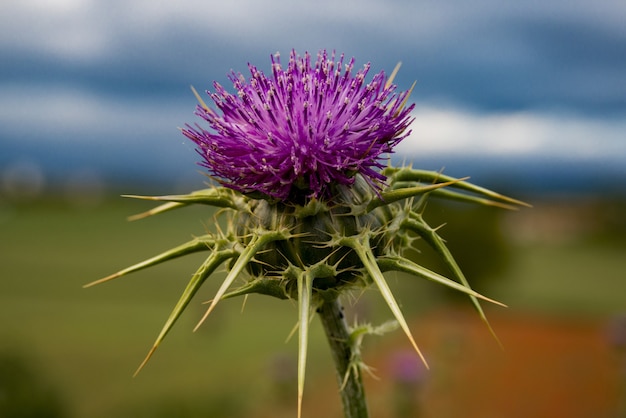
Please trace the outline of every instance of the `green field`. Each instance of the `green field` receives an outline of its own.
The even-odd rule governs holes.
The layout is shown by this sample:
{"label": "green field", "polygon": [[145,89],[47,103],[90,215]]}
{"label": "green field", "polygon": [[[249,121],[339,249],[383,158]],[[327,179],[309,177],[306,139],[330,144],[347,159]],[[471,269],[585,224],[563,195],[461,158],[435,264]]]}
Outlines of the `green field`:
{"label": "green field", "polygon": [[[9,365],[21,364],[27,378],[22,395],[32,404],[35,397],[57,400],[59,415],[66,417],[125,417],[264,416],[260,411],[285,409],[287,417],[295,414],[295,387],[284,405],[280,393],[280,378],[274,376],[272,365],[284,357],[295,362],[296,341],[284,342],[296,322],[295,304],[259,296],[249,297],[242,313],[242,299],[225,300],[195,334],[191,331],[207,306],[202,305],[217,289],[219,278],[208,282],[144,370],[134,379],[132,374],[143,359],[188,280],[202,259],[201,253],[85,290],[82,285],[178,244],[203,231],[211,217],[199,207],[130,223],[124,218],[151,207],[147,203],[115,198],[95,208],[79,209],[61,201],[43,201],[33,205],[0,205],[0,356],[1,386],[12,380]],[[623,239],[606,239],[590,234],[563,240],[507,241],[510,257],[505,270],[483,290],[490,296],[509,304],[511,310],[554,316],[606,318],[626,310],[626,246]],[[457,303],[432,289],[436,285],[389,277],[406,314],[412,317],[447,303]],[[327,382],[332,370],[323,335],[314,320],[305,397],[319,389],[316,382]],[[362,298],[375,322],[391,318],[373,291]],[[488,307],[488,315],[498,315],[500,308]],[[508,222],[515,225],[515,215],[509,215]],[[339,403],[339,396],[328,401]]]}

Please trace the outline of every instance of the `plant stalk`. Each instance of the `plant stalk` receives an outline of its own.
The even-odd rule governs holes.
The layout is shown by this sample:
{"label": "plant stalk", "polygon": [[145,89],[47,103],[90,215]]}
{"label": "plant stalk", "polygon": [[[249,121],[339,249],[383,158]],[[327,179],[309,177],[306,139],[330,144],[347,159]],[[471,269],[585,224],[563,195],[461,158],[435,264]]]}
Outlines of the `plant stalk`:
{"label": "plant stalk", "polygon": [[340,389],[345,418],[368,418],[368,413],[360,367],[354,367],[353,346],[350,337],[350,333],[343,313],[343,309],[337,297],[324,300],[317,310],[329,343],[337,374],[337,379]]}

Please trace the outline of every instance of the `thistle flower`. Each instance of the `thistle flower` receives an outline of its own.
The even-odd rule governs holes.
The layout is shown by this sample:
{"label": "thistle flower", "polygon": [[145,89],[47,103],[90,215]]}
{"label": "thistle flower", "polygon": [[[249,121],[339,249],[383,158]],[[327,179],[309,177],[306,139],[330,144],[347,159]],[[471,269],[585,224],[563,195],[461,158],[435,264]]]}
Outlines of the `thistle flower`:
{"label": "thistle flower", "polygon": [[325,50],[318,54],[317,60],[313,65],[309,53],[301,57],[292,50],[287,68],[282,68],[279,55],[272,56],[272,74],[269,78],[254,66],[249,65],[250,77],[249,82],[240,74],[231,73],[230,78],[238,94],[229,94],[219,83],[214,83],[215,92],[209,94],[222,115],[203,105],[198,106],[196,113],[208,122],[213,131],[208,131],[199,126],[183,129],[184,134],[198,145],[198,151],[212,174],[224,180],[226,186],[245,193],[259,192],[266,196],[282,200],[295,200],[304,195],[308,197],[329,197],[333,185],[352,185],[356,174],[361,174],[370,184],[377,184],[386,178],[378,170],[384,166],[380,163],[381,154],[390,153],[395,145],[409,134],[405,131],[411,120],[409,114],[414,106],[402,107],[408,93],[394,94],[396,87],[387,82],[384,72],[377,73],[369,83],[365,81],[370,65],[366,65],[353,75],[354,58],[344,66],[344,55],[336,63],[334,53],[329,57]]}
{"label": "thistle flower", "polygon": [[[217,207],[215,230],[86,286],[101,283],[174,258],[203,250],[210,253],[191,279],[142,365],[142,369],[203,283],[221,265],[227,263],[227,275],[198,326],[204,321],[222,299],[255,293],[298,301],[298,417],[301,413],[307,352],[309,317],[317,311],[327,335],[336,367],[346,417],[367,417],[361,374],[360,345],[365,333],[380,333],[390,327],[347,326],[338,299],[353,289],[368,286],[376,287],[417,353],[426,364],[382,272],[400,271],[450,287],[468,295],[482,319],[488,324],[478,299],[499,303],[473,291],[437,230],[423,218],[426,202],[431,197],[513,209],[524,203],[441,173],[382,165],[382,157],[407,135],[412,106],[406,106],[409,92],[399,93],[382,71],[365,83],[369,65],[352,75],[354,59],[343,68],[344,55],[337,60],[322,50],[314,66],[308,53],[301,57],[292,51],[287,69],[283,71],[278,56],[272,57],[272,75],[270,79],[250,64],[251,79],[247,80],[233,73],[229,76],[238,94],[232,95],[216,83],[210,96],[218,110],[210,109],[199,96],[196,114],[209,123],[210,130],[197,126],[184,128],[182,133],[197,144],[203,165],[224,185],[182,195],[149,197],[131,197],[166,202],[131,219],[137,219],[197,203]],[[425,268],[402,255],[418,237],[432,247],[449,268],[452,279]],[[225,217],[227,228],[220,229],[217,217]],[[234,289],[237,278],[244,282]]]}

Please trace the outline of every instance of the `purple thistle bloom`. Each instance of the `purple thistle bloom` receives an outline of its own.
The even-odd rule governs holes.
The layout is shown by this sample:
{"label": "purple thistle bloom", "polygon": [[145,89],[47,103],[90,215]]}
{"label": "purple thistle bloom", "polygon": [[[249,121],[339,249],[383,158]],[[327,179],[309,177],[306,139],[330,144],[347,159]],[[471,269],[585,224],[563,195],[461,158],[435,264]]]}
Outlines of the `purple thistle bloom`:
{"label": "purple thistle bloom", "polygon": [[365,84],[365,78],[370,67],[369,63],[353,75],[354,58],[350,60],[343,71],[343,54],[336,63],[334,53],[330,56],[324,51],[320,52],[313,66],[308,52],[302,57],[292,50],[287,68],[282,68],[278,54],[272,57],[272,76],[268,77],[249,63],[251,76],[248,81],[240,74],[231,73],[229,77],[237,91],[237,95],[229,94],[218,82],[214,83],[215,92],[209,94],[222,115],[202,104],[197,107],[196,114],[206,120],[213,130],[209,131],[197,125],[182,130],[184,135],[199,145],[197,150],[204,160],[201,164],[223,181],[225,186],[247,193],[259,192],[268,197],[284,200],[300,200],[304,197],[332,198],[334,184],[351,185],[355,180],[355,175],[359,173],[374,187],[378,188],[385,177],[380,173],[382,154],[392,152],[393,147],[409,134],[406,129],[412,120],[409,115],[414,106],[403,106],[409,92],[394,94],[396,86],[388,82],[384,72],[377,73],[369,84]]}

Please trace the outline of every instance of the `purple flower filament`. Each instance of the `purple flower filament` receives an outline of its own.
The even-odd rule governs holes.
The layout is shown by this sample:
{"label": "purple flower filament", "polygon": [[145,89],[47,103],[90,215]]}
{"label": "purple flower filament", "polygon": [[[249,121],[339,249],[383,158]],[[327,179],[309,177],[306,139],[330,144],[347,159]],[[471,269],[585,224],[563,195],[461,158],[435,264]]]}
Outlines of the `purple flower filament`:
{"label": "purple flower filament", "polygon": [[271,57],[273,77],[269,78],[254,66],[249,65],[250,79],[233,73],[229,77],[237,91],[237,95],[229,94],[219,83],[214,83],[215,92],[209,94],[222,115],[203,106],[198,106],[196,113],[208,122],[212,130],[208,131],[197,125],[182,130],[184,134],[198,145],[198,150],[204,161],[200,163],[227,186],[245,193],[260,192],[266,196],[282,200],[297,199],[301,197],[328,198],[332,193],[332,184],[351,185],[358,172],[375,188],[386,178],[377,170],[383,167],[381,155],[392,152],[394,146],[409,134],[406,129],[412,120],[409,115],[413,106],[403,107],[407,93],[395,94],[396,85],[388,84],[384,71],[377,74],[365,85],[365,78],[370,68],[369,63],[353,75],[354,58],[350,60],[343,71],[343,54],[336,63],[334,53],[329,57],[325,51],[320,52],[313,66],[308,52],[302,58],[292,51],[287,69],[282,68],[278,54]]}

